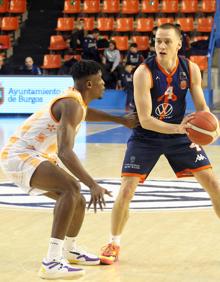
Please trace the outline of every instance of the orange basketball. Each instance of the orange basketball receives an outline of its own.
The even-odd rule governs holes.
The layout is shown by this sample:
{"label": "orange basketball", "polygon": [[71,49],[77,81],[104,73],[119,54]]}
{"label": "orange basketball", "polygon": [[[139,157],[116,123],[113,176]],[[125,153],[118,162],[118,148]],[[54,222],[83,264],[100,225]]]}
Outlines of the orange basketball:
{"label": "orange basketball", "polygon": [[194,143],[198,144],[199,145],[206,145],[211,143],[215,141],[219,136],[219,122],[216,116],[213,114],[209,112],[204,111],[200,111],[195,113],[195,117],[191,120],[190,121],[192,128],[187,129],[189,139]]}

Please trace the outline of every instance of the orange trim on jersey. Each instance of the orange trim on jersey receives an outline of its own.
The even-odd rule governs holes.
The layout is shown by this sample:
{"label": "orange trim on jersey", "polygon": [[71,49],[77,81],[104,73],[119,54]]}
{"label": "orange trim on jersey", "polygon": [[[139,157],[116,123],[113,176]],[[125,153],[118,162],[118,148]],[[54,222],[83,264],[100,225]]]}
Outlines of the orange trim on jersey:
{"label": "orange trim on jersey", "polygon": [[121,176],[135,177],[139,177],[139,183],[143,183],[147,177],[147,174],[143,174],[133,173],[122,173]]}
{"label": "orange trim on jersey", "polygon": [[149,72],[151,81],[151,88],[153,88],[153,81],[152,74],[149,68],[146,64],[143,64],[148,72]]}
{"label": "orange trim on jersey", "polygon": [[51,104],[50,105],[49,112],[51,117],[55,123],[59,123],[59,122],[54,116],[52,112],[52,108],[54,104],[58,101],[62,99],[71,98],[78,102],[83,108],[85,111],[87,108],[87,106],[83,100],[83,99],[80,92],[72,87],[71,88],[64,92],[64,94],[52,100]]}
{"label": "orange trim on jersey", "polygon": [[190,83],[190,90],[192,86],[192,68],[191,61],[188,59],[187,58],[189,67]]}
{"label": "orange trim on jersey", "polygon": [[207,166],[203,166],[195,169],[186,169],[182,171],[176,173],[176,175],[178,178],[185,177],[189,177],[193,176],[193,172],[196,172],[211,168],[213,167],[210,165],[205,165]]}
{"label": "orange trim on jersey", "polygon": [[159,63],[156,57],[156,62],[158,66],[158,67],[161,71],[162,73],[168,77],[172,77],[175,73],[178,67],[179,63],[179,59],[177,56],[176,64],[174,68],[171,72],[172,73],[168,73]]}
{"label": "orange trim on jersey", "polygon": [[11,145],[15,143],[19,140],[19,138],[15,136],[11,136],[13,137],[10,137],[8,144]]}

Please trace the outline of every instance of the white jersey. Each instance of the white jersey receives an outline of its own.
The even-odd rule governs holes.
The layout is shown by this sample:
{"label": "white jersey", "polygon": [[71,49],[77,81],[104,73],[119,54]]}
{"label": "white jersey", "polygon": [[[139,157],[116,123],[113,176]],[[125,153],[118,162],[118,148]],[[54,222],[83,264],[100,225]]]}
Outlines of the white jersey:
{"label": "white jersey", "polygon": [[31,177],[39,164],[43,161],[48,160],[56,162],[57,160],[57,130],[59,123],[53,115],[51,110],[53,105],[60,99],[71,98],[78,102],[81,106],[83,110],[83,116],[77,127],[77,132],[81,123],[85,119],[87,107],[83,100],[81,95],[77,90],[70,88],[61,95],[52,100],[47,106],[30,116],[17,130],[14,135],[10,137],[7,143],[2,150],[0,154],[0,158],[2,167],[8,177],[20,186],[24,186],[29,187]]}

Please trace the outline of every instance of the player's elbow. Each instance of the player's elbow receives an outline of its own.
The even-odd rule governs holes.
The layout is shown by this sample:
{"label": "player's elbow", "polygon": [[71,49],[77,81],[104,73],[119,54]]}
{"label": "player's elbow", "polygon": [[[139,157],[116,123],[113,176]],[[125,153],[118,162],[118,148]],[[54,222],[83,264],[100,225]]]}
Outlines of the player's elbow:
{"label": "player's elbow", "polygon": [[151,116],[145,116],[140,118],[139,119],[140,123],[142,128],[147,129],[151,129]]}
{"label": "player's elbow", "polygon": [[63,147],[62,147],[58,149],[58,153],[57,154],[59,159],[63,161],[66,161],[64,160],[69,158],[68,157],[70,154],[69,150],[67,148]]}

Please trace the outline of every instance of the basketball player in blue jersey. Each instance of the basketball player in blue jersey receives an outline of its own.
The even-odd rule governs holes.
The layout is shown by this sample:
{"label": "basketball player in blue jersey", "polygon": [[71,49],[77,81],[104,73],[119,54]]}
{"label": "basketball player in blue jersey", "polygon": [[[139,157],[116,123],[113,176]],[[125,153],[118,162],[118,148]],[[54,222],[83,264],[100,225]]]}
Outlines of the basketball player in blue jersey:
{"label": "basketball player in blue jersey", "polygon": [[191,143],[186,134],[186,130],[189,125],[188,121],[192,118],[192,115],[184,117],[186,105],[185,99],[187,91],[189,88],[193,99],[196,111],[210,111],[205,101],[201,85],[201,74],[198,66],[184,58],[178,56],[178,51],[181,47],[181,34],[178,28],[171,24],[164,24],[157,28],[155,42],[156,56],[151,57],[144,61],[145,62],[136,69],[134,76],[134,95],[135,103],[140,123],[140,126],[133,129],[133,133],[128,141],[127,148],[122,169],[122,181],[120,191],[114,205],[112,212],[111,238],[109,244],[105,246],[101,255],[101,262],[104,264],[112,264],[118,259],[120,247],[120,237],[129,215],[129,205],[139,182],[143,182],[150,173],[161,155],[165,155],[177,177],[181,177],[194,176],[209,194],[216,212],[220,218],[220,186],[214,174],[207,156],[201,147]]}

